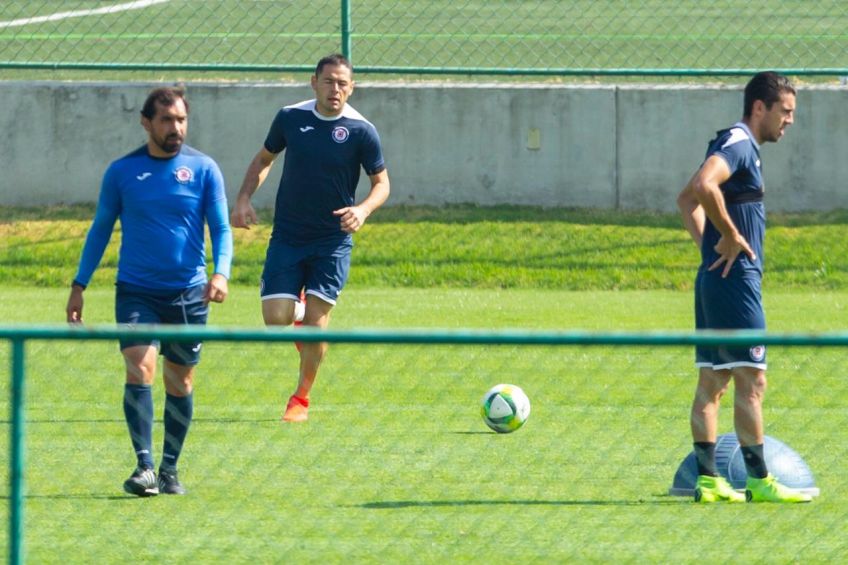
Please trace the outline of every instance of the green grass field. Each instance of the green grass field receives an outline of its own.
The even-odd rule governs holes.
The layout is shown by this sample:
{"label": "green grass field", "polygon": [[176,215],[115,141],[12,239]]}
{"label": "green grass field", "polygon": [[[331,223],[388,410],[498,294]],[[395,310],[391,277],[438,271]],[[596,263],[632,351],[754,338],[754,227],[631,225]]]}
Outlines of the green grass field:
{"label": "green grass field", "polygon": [[[779,68],[844,68],[848,12],[842,2],[767,1],[754,4],[737,0],[711,5],[692,0],[671,3],[646,0],[642,2],[569,0],[499,1],[483,0],[411,2],[407,0],[351,0],[352,54],[357,66],[443,69],[448,68],[598,69]],[[12,69],[4,71],[4,78],[107,78],[171,79],[222,78],[253,79],[271,74],[255,72],[207,72],[150,70],[127,72],[108,71],[108,64],[213,65],[313,65],[321,55],[341,49],[341,0],[327,0],[304,3],[228,0],[159,3],[143,9],[68,17],[19,25],[22,20],[103,8],[103,3],[90,0],[43,0],[36,2],[13,0],[0,4],[0,63],[100,63],[103,71],[31,71]]]}
{"label": "green grass field", "polygon": [[[207,344],[197,378],[195,418],[180,466],[189,495],[141,500],[122,494],[121,484],[135,464],[121,409],[123,366],[115,342],[30,341],[27,346],[25,546],[30,563],[118,563],[143,560],[179,563],[348,561],[357,563],[530,562],[835,562],[848,550],[841,527],[848,512],[841,464],[846,456],[844,350],[833,348],[772,347],[769,353],[770,388],[765,407],[766,432],[797,450],[812,469],[822,493],[811,505],[791,507],[756,505],[702,507],[667,493],[678,465],[691,449],[687,417],[695,376],[690,348],[373,345],[333,344],[316,386],[308,424],[281,425],[281,409],[295,382],[297,357],[291,344]],[[382,210],[359,236],[353,272],[364,272],[345,292],[332,318],[335,329],[401,328],[638,331],[691,329],[690,283],[697,254],[674,217],[564,210],[444,208]],[[771,331],[805,333],[843,330],[848,312],[844,213],[770,218],[768,267],[775,271],[764,296]],[[43,210],[4,209],[0,247],[0,317],[4,325],[60,323],[90,208]],[[529,394],[533,408],[527,426],[506,437],[489,432],[478,415],[478,402],[484,391],[498,382],[518,383]],[[213,307],[212,326],[255,328],[262,326],[255,285],[236,283],[226,304]],[[113,303],[108,264],[86,294],[86,323],[111,324]],[[237,239],[236,253],[247,257],[236,269],[253,269],[265,235]],[[9,414],[9,370],[0,371],[0,413]],[[0,466],[2,513],[8,515],[8,467]],[[574,286],[544,283],[559,270],[570,273]],[[0,453],[8,453],[9,420],[0,420]],[[457,283],[450,273],[473,271],[476,264],[491,269]],[[603,282],[629,271],[636,272],[617,290]],[[428,248],[438,259],[409,258],[409,248]],[[730,402],[722,412],[721,432],[732,431]],[[9,367],[9,345],[0,343],[0,366]],[[639,273],[664,271],[639,287]],[[153,396],[161,414],[163,389],[158,382]],[[14,272],[45,275],[25,284]],[[159,460],[161,419],[153,435]],[[425,271],[449,267],[437,281]],[[507,278],[528,264],[530,275]],[[8,554],[8,538],[2,537],[0,556]]]}
{"label": "green grass field", "polygon": [[[357,235],[349,288],[397,287],[442,288],[537,288],[579,290],[691,289],[698,252],[676,215],[500,206],[490,208],[457,206],[442,208],[383,208],[369,220],[368,227]],[[65,286],[73,277],[82,245],[93,215],[93,207],[20,210],[0,207],[0,261],[0,285]],[[844,210],[825,213],[770,217],[766,246],[766,290],[848,290],[848,214]],[[258,285],[270,230],[270,216],[265,212],[262,223],[251,230],[235,231],[234,284]],[[93,281],[106,286],[114,280],[119,237],[117,232]]]}
{"label": "green grass field", "polygon": [[[207,344],[198,377],[195,419],[180,466],[189,495],[135,500],[119,490],[134,461],[120,407],[122,363],[113,342],[31,342],[28,347],[26,547],[31,562],[118,563],[134,560],[188,562],[492,562],[645,561],[660,562],[721,561],[832,562],[848,550],[841,528],[848,506],[841,494],[848,485],[840,464],[846,454],[844,438],[846,388],[839,368],[845,353],[833,349],[775,348],[770,351],[771,390],[766,405],[767,432],[794,447],[812,468],[823,495],[803,507],[702,507],[666,494],[677,466],[689,451],[688,406],[694,382],[689,348],[386,346],[333,345],[315,391],[309,423],[283,426],[277,419],[294,382],[296,355],[290,344]],[[580,292],[516,290],[366,289],[349,291],[335,313],[334,327],[688,329],[689,294],[671,291]],[[848,292],[829,292],[812,299],[806,292],[772,293],[766,304],[776,331],[827,331],[844,327]],[[497,381],[519,383],[530,395],[534,410],[526,426],[508,437],[490,433],[478,416],[478,397]],[[5,322],[52,322],[61,318],[66,290],[6,287],[0,290],[0,315]],[[254,289],[236,286],[228,303],[213,310],[213,325],[253,327],[260,323]],[[111,321],[111,289],[88,290],[88,323]],[[0,409],[8,413],[8,379],[2,379]],[[3,422],[0,449],[7,453],[8,423]],[[725,406],[721,431],[730,431],[730,406]],[[7,365],[8,347],[1,347],[0,361]],[[161,384],[154,396],[161,410]]]}

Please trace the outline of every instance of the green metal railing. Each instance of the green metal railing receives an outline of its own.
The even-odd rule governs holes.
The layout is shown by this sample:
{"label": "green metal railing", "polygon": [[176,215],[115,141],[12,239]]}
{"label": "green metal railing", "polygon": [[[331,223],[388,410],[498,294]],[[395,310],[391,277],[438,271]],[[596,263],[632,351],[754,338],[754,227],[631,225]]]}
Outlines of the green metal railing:
{"label": "green metal railing", "polygon": [[754,345],[803,346],[848,346],[848,332],[812,334],[780,334],[757,331],[647,332],[602,332],[568,331],[559,332],[507,331],[382,330],[323,331],[300,328],[295,332],[290,329],[234,329],[207,327],[169,326],[141,326],[130,328],[111,326],[0,326],[0,339],[10,341],[12,358],[10,476],[9,564],[20,565],[24,559],[25,427],[25,398],[26,376],[25,343],[29,340],[83,340],[154,339],[176,341],[267,342],[310,342],[323,341],[335,343],[461,345],[608,346]]}
{"label": "green metal railing", "polygon": [[848,4],[839,0],[729,0],[719,3],[685,0],[674,2],[607,0],[434,0],[422,3],[405,0],[316,0],[309,2],[226,0],[156,0],[96,2],[92,0],[12,0],[0,3],[0,69],[40,71],[196,71],[233,74],[310,72],[320,56],[338,50],[352,59],[359,73],[446,75],[591,76],[746,76],[759,69],[775,69],[791,75],[848,75]]}

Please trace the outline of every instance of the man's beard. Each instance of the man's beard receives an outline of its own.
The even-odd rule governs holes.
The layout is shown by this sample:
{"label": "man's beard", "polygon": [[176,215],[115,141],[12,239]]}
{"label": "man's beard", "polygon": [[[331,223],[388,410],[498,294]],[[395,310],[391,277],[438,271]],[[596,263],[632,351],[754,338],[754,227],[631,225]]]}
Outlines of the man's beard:
{"label": "man's beard", "polygon": [[180,148],[184,140],[179,136],[175,134],[170,134],[164,139],[160,141],[159,139],[154,139],[155,144],[166,153],[176,153]]}

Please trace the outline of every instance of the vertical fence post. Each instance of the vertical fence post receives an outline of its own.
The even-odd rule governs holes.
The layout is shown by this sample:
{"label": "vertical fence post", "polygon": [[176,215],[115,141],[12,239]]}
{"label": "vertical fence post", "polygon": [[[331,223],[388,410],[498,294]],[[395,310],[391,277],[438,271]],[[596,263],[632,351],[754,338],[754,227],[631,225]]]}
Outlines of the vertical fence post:
{"label": "vertical fence post", "polygon": [[341,47],[342,53],[352,64],[351,18],[351,11],[350,0],[341,0]]}
{"label": "vertical fence post", "polygon": [[24,338],[14,338],[12,342],[12,387],[11,410],[11,434],[10,441],[11,447],[10,470],[9,474],[11,491],[9,510],[10,514],[9,529],[9,564],[14,565],[19,565],[23,563],[23,500],[24,478],[24,388],[25,384],[24,373]]}

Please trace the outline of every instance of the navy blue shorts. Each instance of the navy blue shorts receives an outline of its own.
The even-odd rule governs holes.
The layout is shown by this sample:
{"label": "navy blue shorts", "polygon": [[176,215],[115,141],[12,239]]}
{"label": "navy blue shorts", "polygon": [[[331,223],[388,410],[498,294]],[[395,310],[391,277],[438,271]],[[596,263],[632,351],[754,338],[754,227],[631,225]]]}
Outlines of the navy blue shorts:
{"label": "navy blue shorts", "polygon": [[295,300],[299,299],[301,289],[305,289],[306,293],[314,295],[331,304],[335,304],[348,278],[350,267],[352,245],[349,241],[325,243],[317,243],[299,246],[294,246],[272,239],[268,248],[260,286],[261,300],[285,298]]}
{"label": "navy blue shorts", "polygon": [[[702,267],[699,271],[695,284],[695,309],[696,329],[725,330],[765,330],[766,325],[761,296],[761,279],[755,272],[743,277],[721,277],[721,270],[709,271]],[[714,347],[696,346],[696,366],[712,368],[716,370],[731,369],[735,367],[744,366],[766,369],[766,348],[763,344],[749,347],[732,347],[722,346]]]}
{"label": "navy blue shorts", "polygon": [[[182,290],[166,290],[150,289],[125,283],[117,282],[116,287],[115,314],[117,323],[129,325],[144,324],[206,324],[209,310],[208,305],[203,302],[205,283]],[[200,359],[201,342],[165,342],[137,340],[120,340],[120,349],[141,345],[155,345],[160,348],[160,353],[167,359],[179,365],[192,366],[197,364]]]}

